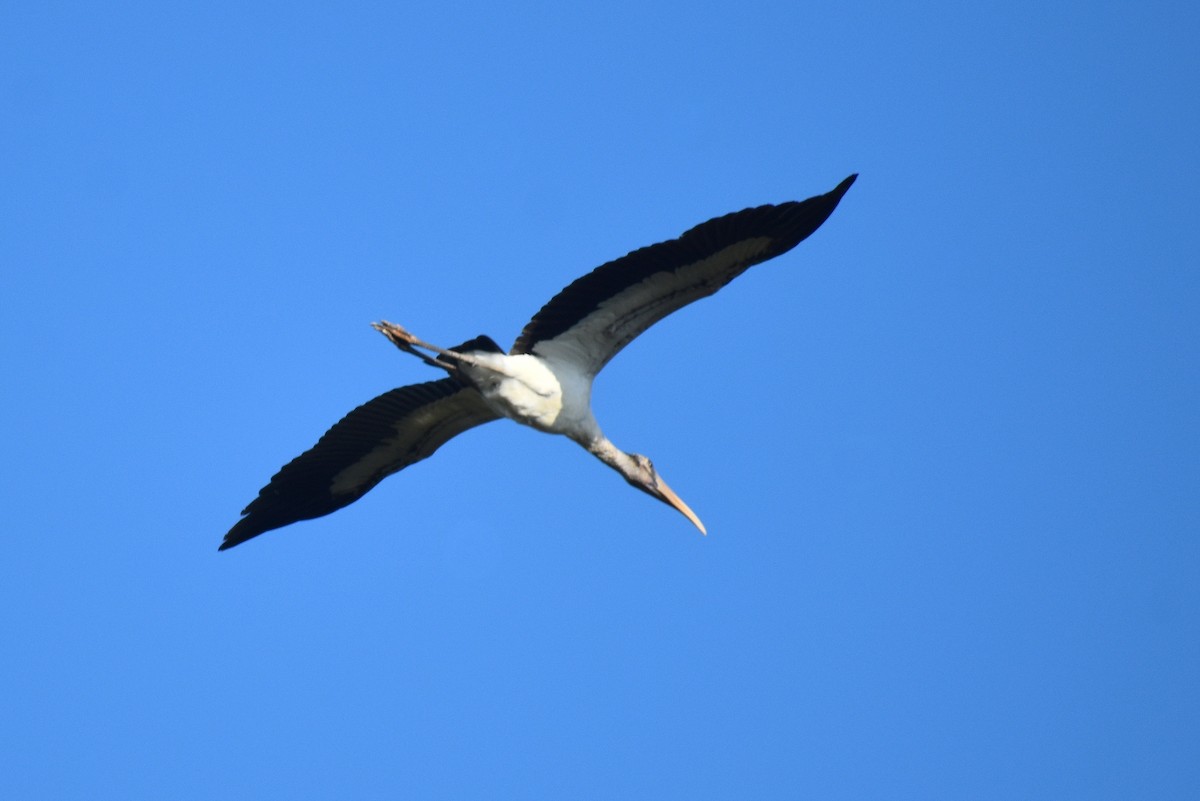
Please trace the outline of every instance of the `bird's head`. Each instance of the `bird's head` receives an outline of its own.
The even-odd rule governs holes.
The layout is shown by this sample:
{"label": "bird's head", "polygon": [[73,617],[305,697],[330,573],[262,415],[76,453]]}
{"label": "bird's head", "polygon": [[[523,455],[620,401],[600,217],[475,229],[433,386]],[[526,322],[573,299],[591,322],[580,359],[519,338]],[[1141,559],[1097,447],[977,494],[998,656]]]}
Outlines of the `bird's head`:
{"label": "bird's head", "polygon": [[632,459],[635,469],[626,474],[626,479],[630,484],[657,499],[671,506],[686,517],[706,536],[706,528],[696,515],[688,506],[666,483],[657,472],[651,460],[644,455],[631,453],[627,455]]}

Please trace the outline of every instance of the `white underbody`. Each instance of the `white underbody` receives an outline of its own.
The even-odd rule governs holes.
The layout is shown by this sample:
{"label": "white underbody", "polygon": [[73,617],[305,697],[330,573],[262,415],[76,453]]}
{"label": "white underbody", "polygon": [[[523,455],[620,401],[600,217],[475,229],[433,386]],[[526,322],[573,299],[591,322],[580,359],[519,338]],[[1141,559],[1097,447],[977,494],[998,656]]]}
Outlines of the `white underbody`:
{"label": "white underbody", "polygon": [[510,355],[481,352],[472,352],[474,364],[461,364],[460,368],[470,377],[489,406],[498,414],[544,432],[565,435],[585,446],[600,437],[600,430],[590,410],[591,376],[583,374],[571,365],[529,354]]}

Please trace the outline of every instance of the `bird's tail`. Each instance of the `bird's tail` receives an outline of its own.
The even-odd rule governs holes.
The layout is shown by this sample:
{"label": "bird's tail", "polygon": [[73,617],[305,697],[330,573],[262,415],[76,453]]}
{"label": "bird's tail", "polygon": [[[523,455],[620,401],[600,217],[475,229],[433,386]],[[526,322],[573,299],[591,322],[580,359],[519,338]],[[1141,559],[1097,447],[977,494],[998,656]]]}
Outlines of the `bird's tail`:
{"label": "bird's tail", "polygon": [[[499,353],[505,353],[496,342],[486,335],[480,335],[459,345],[449,348],[450,351],[464,353],[476,352]],[[443,354],[437,356],[435,361],[446,365],[451,368],[455,366],[451,358]],[[457,371],[451,369],[452,374],[457,375]]]}

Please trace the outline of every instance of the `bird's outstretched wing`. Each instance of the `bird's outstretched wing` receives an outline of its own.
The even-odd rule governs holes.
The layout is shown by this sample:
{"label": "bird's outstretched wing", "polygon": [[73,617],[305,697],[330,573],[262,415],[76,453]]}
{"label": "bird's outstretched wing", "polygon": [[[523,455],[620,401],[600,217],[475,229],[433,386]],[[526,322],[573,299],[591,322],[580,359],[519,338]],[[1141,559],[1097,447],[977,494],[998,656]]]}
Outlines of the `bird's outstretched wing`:
{"label": "bird's outstretched wing", "polygon": [[497,419],[477,391],[452,377],[398,388],[377,397],[354,410],[332,427],[313,447],[284,466],[242,513],[242,519],[227,533],[219,549],[226,550],[264,532],[302,520],[324,516],[357,500],[384,478],[433,454],[444,442],[473,427]]}
{"label": "bird's outstretched wing", "polygon": [[510,351],[574,361],[594,375],[627,344],[660,319],[695,300],[711,295],[750,267],[788,251],[815,231],[830,215],[858,175],[851,175],[829,193],[803,201],[756,207],[719,217],[694,227],[675,239],[640,249],[601,266],[570,284],[551,300],[528,323]]}

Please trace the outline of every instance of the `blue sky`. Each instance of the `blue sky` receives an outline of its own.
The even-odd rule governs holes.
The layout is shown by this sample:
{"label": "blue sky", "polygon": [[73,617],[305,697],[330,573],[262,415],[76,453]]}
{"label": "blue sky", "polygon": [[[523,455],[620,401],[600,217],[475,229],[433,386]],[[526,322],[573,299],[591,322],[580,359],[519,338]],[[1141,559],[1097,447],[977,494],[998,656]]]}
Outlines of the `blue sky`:
{"label": "blue sky", "polygon": [[[680,4],[93,4],[8,2],[0,12],[0,358],[4,467],[0,577],[0,795],[7,798],[762,798],[1081,799],[1186,798],[1200,782],[1200,236],[1199,14],[1189,3]],[[825,192],[852,171],[862,177],[813,238],[648,332],[600,375],[593,404],[618,446],[647,454],[709,527],[707,538],[571,444],[502,422],[471,432],[345,510],[217,554],[220,538],[268,477],[352,407],[392,387],[436,377],[367,326],[384,317],[445,345],[485,332],[507,346],[533,312],[566,283],[602,262],[728,211]]]}

